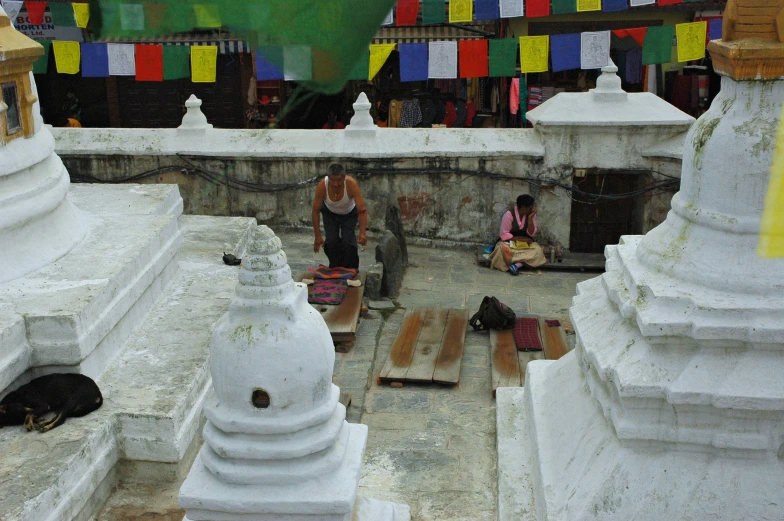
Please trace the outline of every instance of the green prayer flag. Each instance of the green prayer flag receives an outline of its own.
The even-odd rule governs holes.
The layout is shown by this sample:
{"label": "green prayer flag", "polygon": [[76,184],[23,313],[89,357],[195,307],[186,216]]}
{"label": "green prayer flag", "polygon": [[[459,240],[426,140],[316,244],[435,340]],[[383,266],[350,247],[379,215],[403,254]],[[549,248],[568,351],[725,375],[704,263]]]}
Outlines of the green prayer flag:
{"label": "green prayer flag", "polygon": [[50,40],[34,40],[43,46],[44,50],[44,54],[37,59],[33,64],[33,68],[32,72],[35,74],[46,74],[48,70],[49,54],[50,54],[51,42]]}
{"label": "green prayer flag", "polygon": [[368,80],[369,72],[370,50],[368,49],[360,58],[352,70],[348,78],[350,80]]}
{"label": "green prayer flag", "polygon": [[642,61],[643,65],[669,63],[672,58],[672,46],[675,28],[672,24],[663,26],[651,26],[647,28],[643,45]]}
{"label": "green prayer flag", "polygon": [[52,22],[55,26],[68,27],[76,27],[76,23],[73,8],[71,3],[62,3],[48,2],[48,8],[52,17]]}
{"label": "green prayer flag", "polygon": [[558,14],[568,14],[577,12],[577,0],[552,0],[552,5],[551,12],[553,15]]}
{"label": "green prayer flag", "polygon": [[441,0],[422,0],[422,24],[435,24],[444,23],[446,19],[445,1]]}
{"label": "green prayer flag", "polygon": [[489,77],[514,77],[516,73],[518,50],[518,41],[515,37],[496,40],[489,40]]}
{"label": "green prayer flag", "polygon": [[178,45],[165,45],[163,49],[164,75],[164,80],[171,80],[185,78],[189,78],[191,74],[190,69],[190,47]]}

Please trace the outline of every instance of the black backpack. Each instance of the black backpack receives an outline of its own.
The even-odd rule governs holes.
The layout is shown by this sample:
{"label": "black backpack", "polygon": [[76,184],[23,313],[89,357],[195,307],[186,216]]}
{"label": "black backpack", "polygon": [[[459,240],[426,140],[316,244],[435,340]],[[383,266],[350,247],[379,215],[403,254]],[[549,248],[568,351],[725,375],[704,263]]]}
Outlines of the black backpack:
{"label": "black backpack", "polygon": [[492,329],[510,329],[514,327],[516,316],[514,312],[510,308],[499,301],[496,297],[485,296],[478,311],[471,317],[470,324],[474,331]]}

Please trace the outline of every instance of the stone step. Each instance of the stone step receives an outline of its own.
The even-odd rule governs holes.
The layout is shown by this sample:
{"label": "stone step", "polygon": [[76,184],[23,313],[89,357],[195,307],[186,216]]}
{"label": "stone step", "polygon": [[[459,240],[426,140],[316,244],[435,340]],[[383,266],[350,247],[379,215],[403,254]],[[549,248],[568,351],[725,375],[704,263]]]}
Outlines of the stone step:
{"label": "stone step", "polygon": [[5,518],[14,520],[69,519],[89,517],[89,509],[100,505],[102,498],[93,496],[108,493],[113,478],[112,469],[119,459],[176,462],[183,457],[201,425],[201,403],[211,385],[208,350],[213,325],[227,310],[237,277],[237,267],[224,266],[221,259],[223,251],[242,254],[248,229],[256,224],[254,219],[182,216],[181,225],[184,242],[177,260],[179,271],[123,345],[121,351],[97,380],[104,397],[104,404],[99,410],[84,417],[68,419],[65,424],[45,434],[27,433],[20,427],[0,428],[0,445],[4,448],[0,462],[0,510]]}

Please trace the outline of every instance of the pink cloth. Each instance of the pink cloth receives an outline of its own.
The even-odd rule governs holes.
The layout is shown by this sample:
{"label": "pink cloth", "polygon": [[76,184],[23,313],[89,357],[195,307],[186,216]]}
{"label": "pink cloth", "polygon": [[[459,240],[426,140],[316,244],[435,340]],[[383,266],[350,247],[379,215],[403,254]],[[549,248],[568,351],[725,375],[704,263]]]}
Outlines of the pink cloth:
{"label": "pink cloth", "polygon": [[[513,235],[511,232],[513,220],[512,211],[507,211],[502,218],[499,235],[502,241],[506,241],[512,239]],[[523,228],[523,221],[520,216],[516,205],[514,209],[514,214],[518,224],[518,227]],[[538,232],[538,228],[535,215],[531,218],[534,225],[534,232],[529,235],[533,236]]]}
{"label": "pink cloth", "polygon": [[519,78],[514,78],[511,80],[510,91],[510,103],[509,105],[511,114],[517,114],[519,109],[520,97],[520,87]]}

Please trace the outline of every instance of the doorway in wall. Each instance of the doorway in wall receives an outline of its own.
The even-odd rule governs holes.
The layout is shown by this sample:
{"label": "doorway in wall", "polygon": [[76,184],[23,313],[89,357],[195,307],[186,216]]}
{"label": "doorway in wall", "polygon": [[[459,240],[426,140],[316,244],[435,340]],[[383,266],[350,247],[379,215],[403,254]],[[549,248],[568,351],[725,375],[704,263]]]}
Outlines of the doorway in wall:
{"label": "doorway in wall", "polygon": [[645,177],[636,172],[597,170],[573,179],[573,186],[584,193],[573,193],[571,213],[570,251],[584,253],[603,253],[605,245],[617,244],[622,235],[641,234],[643,221],[643,196],[628,196],[641,187]]}

